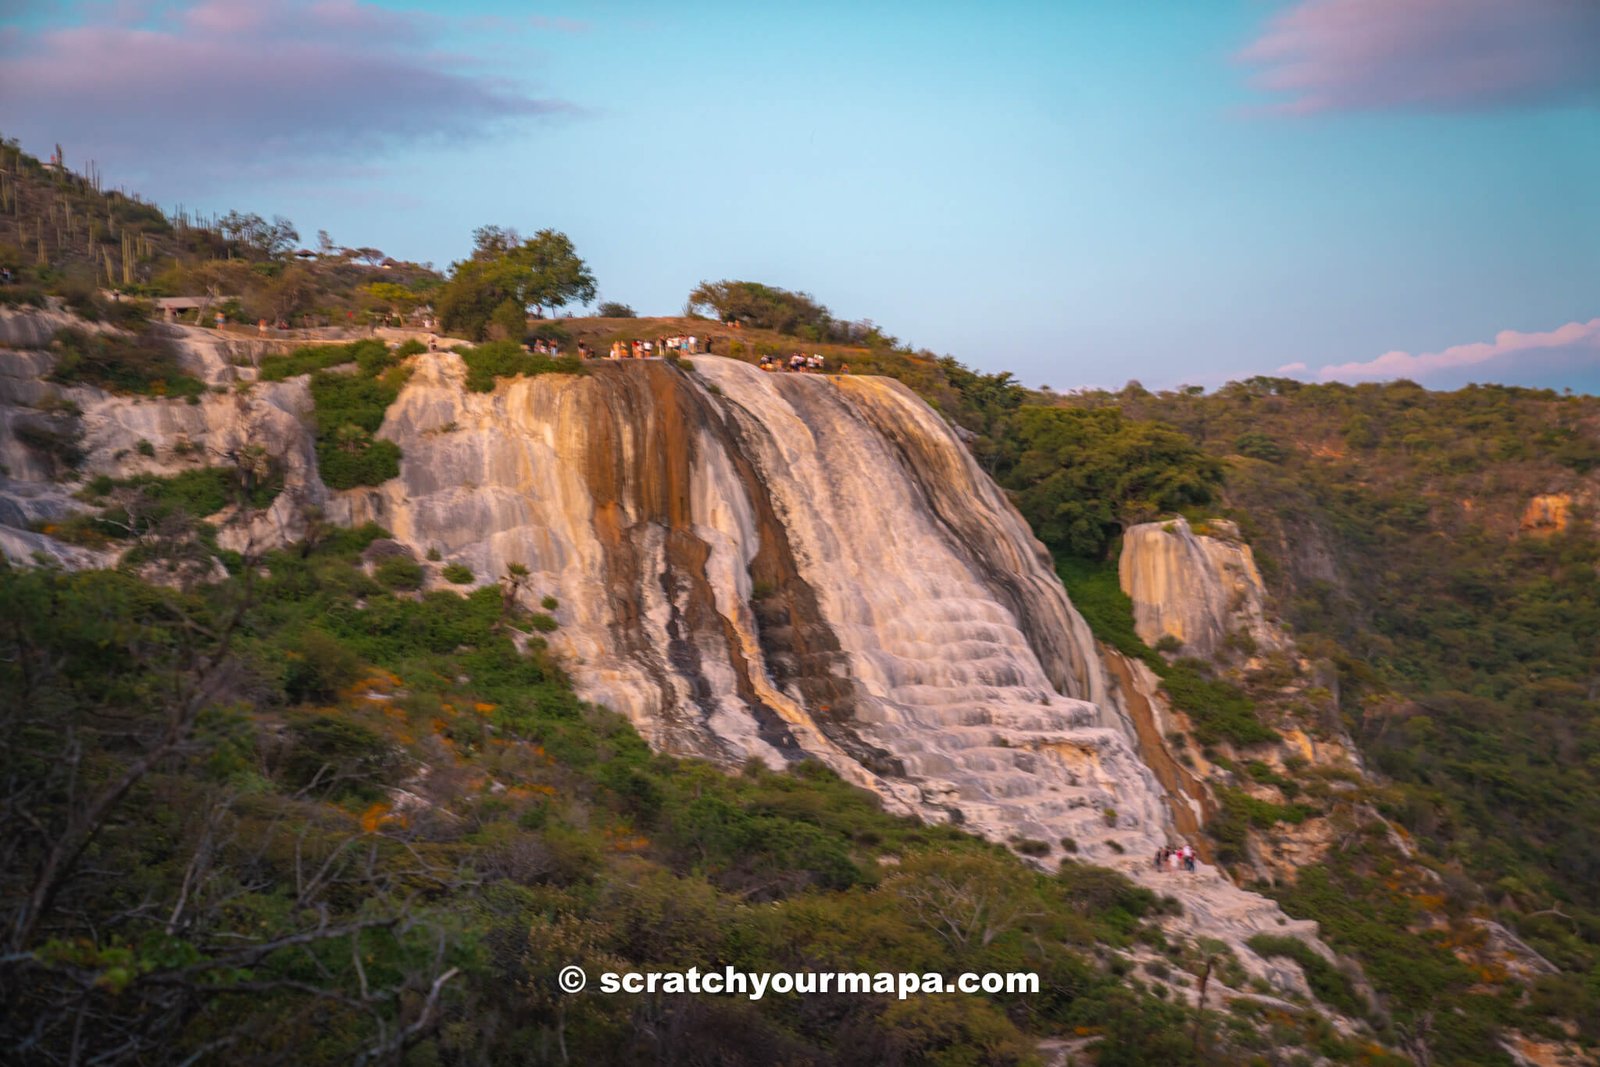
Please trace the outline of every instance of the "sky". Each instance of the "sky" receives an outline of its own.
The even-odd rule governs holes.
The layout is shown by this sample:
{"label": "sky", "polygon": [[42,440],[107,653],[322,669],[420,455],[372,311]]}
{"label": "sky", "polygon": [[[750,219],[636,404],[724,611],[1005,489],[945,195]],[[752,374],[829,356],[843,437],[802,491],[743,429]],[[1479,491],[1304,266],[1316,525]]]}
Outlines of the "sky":
{"label": "sky", "polygon": [[1439,389],[1490,380],[1600,392],[1600,0],[1203,0],[749,4],[728,2],[526,4],[500,0],[92,0],[0,0],[0,132],[44,158],[59,141],[72,168],[93,158],[106,178],[164,206],[289,216],[309,245],[324,228],[339,242],[445,267],[468,252],[472,228],[488,223],[569,233],[609,298],[650,314],[675,314],[700,280],[749,279],[811,293],[844,319],[870,318],[906,342],[1050,387],[1214,385],[1258,373],[1360,382],[1405,377]]}

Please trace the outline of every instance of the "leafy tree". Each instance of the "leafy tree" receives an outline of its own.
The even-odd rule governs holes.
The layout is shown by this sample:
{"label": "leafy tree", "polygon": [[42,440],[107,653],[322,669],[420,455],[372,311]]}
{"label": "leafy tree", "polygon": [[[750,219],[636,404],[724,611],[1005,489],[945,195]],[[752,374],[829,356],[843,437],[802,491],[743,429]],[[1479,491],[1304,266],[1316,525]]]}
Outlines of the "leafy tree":
{"label": "leafy tree", "polygon": [[1011,426],[1018,455],[1003,477],[1003,484],[1013,490],[1020,508],[1042,540],[1072,555],[1100,558],[1120,528],[1189,505],[1209,503],[1221,481],[1221,463],[1200,451],[1186,436],[1166,425],[1129,419],[1116,408],[1089,410],[1027,406],[1020,408]]}
{"label": "leafy tree", "polygon": [[499,325],[502,332],[516,326],[506,339],[520,339],[522,318],[530,306],[540,310],[560,308],[573,301],[587,303],[595,297],[596,281],[567,235],[547,228],[524,240],[514,229],[486,226],[474,232],[475,248],[470,257],[453,265],[451,279],[440,290],[435,303],[443,328],[482,341],[489,335],[491,325]]}
{"label": "leafy tree", "polygon": [[724,280],[717,282],[703,282],[690,293],[687,306],[690,313],[712,312],[723,321],[736,321],[749,326],[771,329],[788,334],[795,334],[808,327],[817,332],[814,339],[821,339],[827,335],[833,320],[829,310],[808,293],[790,291],[756,282]]}
{"label": "leafy tree", "polygon": [[390,282],[375,282],[362,287],[362,291],[376,303],[386,307],[391,316],[402,319],[426,301],[426,296],[406,286]]}
{"label": "leafy tree", "polygon": [[596,313],[601,318],[637,318],[637,312],[630,306],[624,303],[613,301],[603,301],[597,306]]}

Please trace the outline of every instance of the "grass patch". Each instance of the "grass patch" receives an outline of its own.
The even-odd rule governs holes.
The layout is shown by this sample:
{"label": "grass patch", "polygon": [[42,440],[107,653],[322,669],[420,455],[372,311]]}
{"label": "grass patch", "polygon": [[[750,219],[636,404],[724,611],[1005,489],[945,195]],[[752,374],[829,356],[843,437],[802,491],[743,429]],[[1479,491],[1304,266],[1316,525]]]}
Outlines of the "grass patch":
{"label": "grass patch", "polygon": [[1141,640],[1134,627],[1132,600],[1121,590],[1116,565],[1065,555],[1056,556],[1056,569],[1072,600],[1096,638],[1129,657],[1143,662],[1162,679],[1162,686],[1174,705],[1190,715],[1196,739],[1206,745],[1225,739],[1241,745],[1275,741],[1280,735],[1259,721],[1254,702],[1241,688],[1210,676],[1203,662],[1185,659],[1170,663]]}
{"label": "grass patch", "polygon": [[556,358],[524,352],[518,344],[504,342],[491,342],[475,347],[459,347],[455,349],[467,366],[466,386],[470,391],[487,392],[493,391],[497,378],[540,375],[549,373],[572,374],[587,374],[587,368],[575,357]]}

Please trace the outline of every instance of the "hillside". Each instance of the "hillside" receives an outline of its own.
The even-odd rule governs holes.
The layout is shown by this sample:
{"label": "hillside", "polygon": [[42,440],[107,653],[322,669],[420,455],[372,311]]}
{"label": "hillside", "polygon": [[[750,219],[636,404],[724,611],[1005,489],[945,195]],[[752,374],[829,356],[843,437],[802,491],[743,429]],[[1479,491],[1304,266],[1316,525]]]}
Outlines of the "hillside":
{"label": "hillside", "polygon": [[[1406,382],[1355,387],[1254,378],[1206,395],[1193,391],[1087,394],[1069,401],[1086,409],[1112,408],[1177,427],[1228,468],[1221,501],[1253,542],[1262,571],[1300,645],[1331,666],[1342,721],[1385,783],[1376,804],[1442,872],[1443,910],[1495,916],[1573,977],[1549,983],[1548,994],[1591,1031],[1600,1021],[1581,977],[1600,972],[1600,915],[1595,876],[1600,850],[1586,828],[1600,819],[1600,719],[1596,702],[1600,649],[1592,637],[1600,623],[1600,547],[1594,522],[1600,447],[1600,399],[1493,385],[1436,394]],[[1328,865],[1329,890],[1363,893],[1377,872],[1357,859]]]}
{"label": "hillside", "polygon": [[[304,1063],[390,1057],[390,1048],[445,1062],[685,1059],[858,1063],[978,1056],[982,1062],[1031,1062],[1038,1047],[1094,1049],[1099,1062],[1231,1061],[1255,1051],[1311,1046],[1353,1062],[1384,1062],[1360,1038],[1381,1028],[1343,973],[1306,947],[1308,931],[1208,870],[1185,881],[1149,872],[1159,811],[1128,745],[1077,698],[1073,672],[1095,668],[1067,626],[1027,639],[963,617],[982,598],[1014,594],[1065,611],[1059,587],[962,562],[963,545],[1027,535],[993,488],[948,481],[961,446],[911,394],[881,379],[778,378],[708,356],[704,366],[506,364],[503,349],[434,354],[375,342],[250,357],[208,331],[178,329],[178,355],[194,380],[230,384],[167,400],[19,376],[7,388],[59,414],[78,472],[7,487],[19,507],[75,482],[76,503],[30,532],[39,551],[62,544],[116,570],[5,569],[7,689],[18,697],[10,751],[29,754],[13,801],[42,829],[15,834],[7,995],[27,1004],[6,1040],[57,1049],[73,1035],[134,1060],[194,1054],[267,1059],[290,1041]],[[597,970],[713,963],[751,969],[1035,970],[1050,990],[1035,996],[733,1000],[559,997],[552,970],[575,959]],[[900,469],[906,492],[943,494],[989,532],[950,542],[940,521],[881,491],[848,507],[896,509],[924,547],[839,586],[848,558],[812,570],[828,526],[797,517],[826,499],[814,478],[777,474],[782,454],[811,465],[800,441],[758,447],[759,427],[724,425],[735,404],[850,434],[835,457],[882,452],[857,478]],[[860,663],[862,643],[917,675],[896,701],[926,716],[975,683],[1003,707],[988,730],[867,729],[895,714]],[[950,647],[987,646],[1011,665],[994,680],[922,656],[916,634],[843,628],[838,612],[853,596],[947,622]],[[749,537],[748,613],[708,611],[740,586],[706,529],[769,494],[773,513],[723,535]],[[1070,784],[1072,806],[1020,791],[1020,768],[1058,752],[1064,769],[1090,759],[1114,773]],[[964,778],[910,806],[903,777],[917,758]],[[520,475],[514,449],[543,469],[583,472],[554,498]],[[690,503],[690,472],[721,447],[732,479],[705,474]],[[942,581],[924,588],[906,562],[942,558]],[[1201,1017],[1187,1003],[1203,973],[1217,1002]],[[1315,1006],[1325,996],[1355,1016],[1330,1024]],[[540,501],[533,521],[493,500]],[[1041,767],[1027,773],[1067,791],[1068,775]],[[601,571],[550,565],[561,558],[598,559]],[[940,824],[940,810],[992,838]],[[79,786],[72,752],[93,753]],[[1040,567],[1022,541],[1014,567]],[[1270,1034],[1247,1019],[1283,1015]],[[8,439],[12,458],[40,450]]]}
{"label": "hillside", "polygon": [[[1588,827],[1600,821],[1597,720],[1600,401],[1524,389],[1322,385],[1257,378],[1216,391],[1049,393],[901,344],[871,323],[839,323],[813,297],[751,282],[701,283],[689,300],[710,317],[565,317],[596,285],[564,234],[483,227],[448,276],[359,248],[297,256],[280,221],[182,222],[10,151],[1,188],[0,254],[18,277],[0,290],[0,739],[8,755],[1,829],[3,1045],[23,1062],[203,1062],[1242,1063],[1582,1064],[1600,1047],[1600,914]],[[553,975],[572,960],[590,968],[1039,973],[1040,995],[719,998],[681,993],[562,996]],[[643,363],[580,362],[574,346],[694,334],[716,355]],[[146,296],[200,291],[254,330],[151,323]],[[849,375],[760,374],[747,364],[799,351]],[[1156,870],[1151,855],[1175,842],[1198,849],[1195,873]],[[559,339],[565,359],[526,351],[537,339]]]}

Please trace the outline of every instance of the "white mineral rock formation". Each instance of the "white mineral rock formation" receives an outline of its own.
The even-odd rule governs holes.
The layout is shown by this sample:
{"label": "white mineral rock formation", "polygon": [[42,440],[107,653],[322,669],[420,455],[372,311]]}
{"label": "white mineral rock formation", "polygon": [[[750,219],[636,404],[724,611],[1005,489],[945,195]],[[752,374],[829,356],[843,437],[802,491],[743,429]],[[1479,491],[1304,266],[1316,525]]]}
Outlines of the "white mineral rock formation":
{"label": "white mineral rock formation", "polygon": [[1234,524],[1220,520],[1210,521],[1207,534],[1196,534],[1182,517],[1136,525],[1126,531],[1119,563],[1120,585],[1133,602],[1136,632],[1145,643],[1155,647],[1165,636],[1178,640],[1183,654],[1209,658],[1222,650],[1229,634],[1244,633],[1263,651],[1286,647],[1285,634],[1266,618],[1265,591],[1249,545],[1240,540]]}
{"label": "white mineral rock formation", "polygon": [[[220,463],[242,442],[264,443],[287,467],[287,487],[268,517],[222,531],[224,546],[288,542],[312,505],[338,523],[378,522],[421,556],[432,548],[489,584],[518,562],[532,571],[531,598],[557,597],[560,629],[552,636],[585,696],[626,714],[655,747],[724,761],[820,759],[898,811],[960,824],[1001,842],[1028,839],[1050,865],[1068,855],[1116,867],[1184,903],[1184,929],[1228,942],[1250,971],[1287,990],[1306,991],[1295,966],[1256,957],[1244,944],[1254,932],[1294,933],[1315,943],[1315,924],[1287,920],[1274,904],[1203,866],[1196,875],[1156,874],[1150,857],[1179,831],[1161,781],[1139,758],[1138,728],[1153,729],[1146,708],[1137,723],[1030,529],[941,418],[892,379],[768,374],[739,361],[697,356],[692,375],[662,362],[597,364],[587,376],[547,375],[499,382],[491,393],[468,392],[458,355],[423,353],[379,433],[402,447],[401,476],[379,487],[329,494],[317,479],[305,379],[235,390],[232,360],[200,331],[184,333],[185,357],[219,387],[195,405],[66,390],[80,409],[88,473],[178,470],[199,454]],[[1220,577],[1233,565],[1254,576],[1247,549],[1196,538],[1184,524],[1131,531],[1129,545],[1160,544],[1123,555],[1145,634],[1174,631],[1192,648],[1222,639],[1234,592]],[[16,559],[42,546],[18,543],[22,533],[0,510],[0,546]],[[17,383],[0,406],[0,425],[34,399]],[[0,491],[16,516],[29,496],[15,485]],[[0,450],[10,457],[16,441],[0,431]]]}

